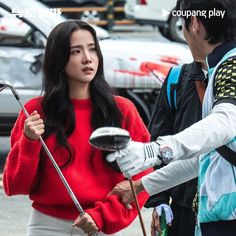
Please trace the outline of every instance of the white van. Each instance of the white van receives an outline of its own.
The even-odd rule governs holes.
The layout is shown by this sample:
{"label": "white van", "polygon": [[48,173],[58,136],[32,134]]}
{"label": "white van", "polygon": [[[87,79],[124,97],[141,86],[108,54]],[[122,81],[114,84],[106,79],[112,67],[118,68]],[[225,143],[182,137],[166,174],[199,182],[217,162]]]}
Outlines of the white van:
{"label": "white van", "polygon": [[172,40],[180,42],[185,42],[182,32],[182,21],[179,17],[171,15],[171,12],[174,8],[176,4],[176,0],[127,0],[124,7],[125,14],[127,18],[136,20],[137,23],[142,24],[150,24],[154,26],[158,26],[161,33],[166,37]]}

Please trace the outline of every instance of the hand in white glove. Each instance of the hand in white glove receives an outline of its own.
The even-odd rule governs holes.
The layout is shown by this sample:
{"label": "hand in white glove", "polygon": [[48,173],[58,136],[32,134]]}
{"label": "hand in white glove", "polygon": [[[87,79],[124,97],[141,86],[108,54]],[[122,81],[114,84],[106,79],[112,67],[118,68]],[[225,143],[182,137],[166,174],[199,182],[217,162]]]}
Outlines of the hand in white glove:
{"label": "hand in white glove", "polygon": [[130,142],[127,147],[121,150],[108,155],[107,158],[106,158],[108,162],[112,162],[116,160],[118,165],[123,173],[125,177],[129,178],[148,168],[152,167],[156,165],[161,165],[162,161],[159,156],[159,145],[155,142],[145,143],[130,141]]}

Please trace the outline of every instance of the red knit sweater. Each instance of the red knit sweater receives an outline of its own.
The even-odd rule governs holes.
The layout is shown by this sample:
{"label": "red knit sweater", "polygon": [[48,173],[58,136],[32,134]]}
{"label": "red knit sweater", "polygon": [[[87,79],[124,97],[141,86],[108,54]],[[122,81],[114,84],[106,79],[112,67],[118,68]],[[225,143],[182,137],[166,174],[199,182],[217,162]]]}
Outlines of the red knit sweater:
{"label": "red knit sweater", "polygon": [[[88,142],[92,131],[90,123],[92,105],[90,99],[80,100],[72,99],[76,118],[76,128],[67,141],[74,147],[75,157],[71,164],[61,170],[83,208],[95,221],[100,230],[107,234],[116,232],[128,226],[138,214],[134,206],[132,210],[127,210],[121,202],[120,198],[115,195],[107,197],[107,195],[115,185],[124,179],[123,175],[113,170],[106,162],[102,156],[100,151],[92,148]],[[11,150],[7,158],[3,178],[4,188],[7,195],[23,194],[27,194],[33,202],[32,206],[39,211],[52,216],[67,219],[74,220],[79,214],[71,199],[48,157],[44,155],[40,155],[41,149],[41,145],[39,141],[31,141],[24,135],[23,130],[25,115],[21,112],[12,131],[11,138]],[[122,112],[124,119],[122,123],[122,127],[128,130],[133,140],[145,142],[149,141],[149,135],[134,105],[127,99],[120,97],[116,97],[117,103]],[[64,148],[59,146],[56,141],[55,135],[51,135],[45,141],[54,158],[59,165],[63,164],[65,160],[64,157],[69,154]],[[31,113],[36,109],[41,115],[40,99],[33,99],[26,104],[27,111]],[[147,199],[147,194],[143,192],[138,197],[140,207],[144,204]],[[134,177],[137,179],[151,171],[151,169]]]}

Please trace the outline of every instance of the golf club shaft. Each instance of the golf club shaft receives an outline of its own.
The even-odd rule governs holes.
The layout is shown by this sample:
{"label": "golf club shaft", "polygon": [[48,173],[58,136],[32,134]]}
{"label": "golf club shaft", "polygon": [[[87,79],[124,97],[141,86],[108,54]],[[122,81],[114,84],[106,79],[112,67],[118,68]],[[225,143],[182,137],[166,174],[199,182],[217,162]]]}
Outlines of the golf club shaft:
{"label": "golf club shaft", "polygon": [[[61,171],[55,160],[52,155],[47,146],[42,138],[42,136],[40,136],[39,139],[50,160],[51,161],[59,176],[62,181],[70,196],[74,203],[80,214],[80,216],[83,216],[85,213],[82,207],[74,194],[74,193],[70,187],[67,181]],[[26,109],[22,103],[20,99],[17,99],[27,118],[29,117],[29,114]],[[97,236],[97,233],[92,234],[95,236]]]}
{"label": "golf club shaft", "polygon": [[[143,236],[147,236],[143,220],[140,209],[139,204],[138,202],[136,193],[133,185],[132,178],[130,178],[132,177],[128,178],[132,192],[134,199],[135,205],[138,212],[138,215],[141,227],[143,234]],[[120,152],[120,149],[118,149],[118,152]]]}
{"label": "golf club shaft", "polygon": [[147,236],[143,220],[140,209],[139,204],[137,198],[137,197],[133,184],[132,179],[129,179],[130,184],[132,192],[134,197],[134,201],[137,209],[140,222],[142,230],[144,236]]}

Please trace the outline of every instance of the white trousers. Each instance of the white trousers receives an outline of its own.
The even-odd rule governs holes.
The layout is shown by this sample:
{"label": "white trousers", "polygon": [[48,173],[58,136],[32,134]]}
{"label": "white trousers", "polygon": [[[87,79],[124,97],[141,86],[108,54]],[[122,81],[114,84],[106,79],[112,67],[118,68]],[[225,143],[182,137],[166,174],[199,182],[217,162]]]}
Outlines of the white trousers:
{"label": "white trousers", "polygon": [[[42,213],[34,209],[33,208],[32,212],[27,230],[27,236],[87,236],[80,228],[76,227],[72,227],[73,223],[73,221],[69,220],[65,220],[58,218],[52,217]],[[115,234],[109,234],[109,236],[122,236],[121,232],[119,232]],[[104,236],[108,234],[106,234],[99,232],[98,235],[100,236]]]}

